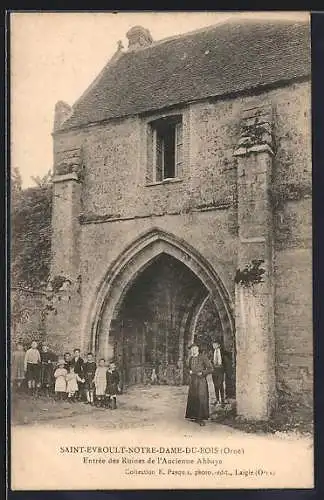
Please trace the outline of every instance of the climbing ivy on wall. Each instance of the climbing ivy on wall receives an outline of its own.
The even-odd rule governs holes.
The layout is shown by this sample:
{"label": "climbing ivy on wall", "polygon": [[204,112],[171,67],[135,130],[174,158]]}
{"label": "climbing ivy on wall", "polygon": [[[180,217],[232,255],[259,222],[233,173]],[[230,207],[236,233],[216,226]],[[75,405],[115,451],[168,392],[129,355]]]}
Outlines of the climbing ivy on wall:
{"label": "climbing ivy on wall", "polygon": [[253,285],[259,283],[263,282],[263,276],[266,270],[260,266],[265,262],[261,259],[253,260],[242,269],[237,269],[235,277],[235,283],[240,285],[244,287],[248,287]]}
{"label": "climbing ivy on wall", "polygon": [[52,198],[52,185],[46,185],[29,188],[21,191],[12,196],[11,205],[11,251],[10,255],[11,265],[11,286],[23,286],[29,288],[36,289],[43,288],[49,277],[51,252],[51,220]]}
{"label": "climbing ivy on wall", "polygon": [[11,271],[10,275],[11,295],[11,339],[13,343],[17,340],[23,341],[27,348],[32,339],[40,340],[45,333],[45,315],[50,304],[47,304],[45,290],[49,276],[51,253],[51,219],[52,197],[52,186],[50,182],[36,182],[37,186],[22,190],[19,182],[19,172],[14,172],[15,176],[11,180],[11,206],[10,229],[11,240],[10,265]]}

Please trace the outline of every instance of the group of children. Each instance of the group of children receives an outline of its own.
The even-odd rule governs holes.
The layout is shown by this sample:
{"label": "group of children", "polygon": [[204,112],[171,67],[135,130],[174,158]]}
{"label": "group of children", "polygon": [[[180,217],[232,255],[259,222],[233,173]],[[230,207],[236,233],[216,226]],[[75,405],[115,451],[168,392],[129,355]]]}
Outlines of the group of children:
{"label": "group of children", "polygon": [[111,361],[107,367],[105,359],[101,358],[97,366],[92,353],[88,353],[85,362],[77,364],[73,363],[67,364],[65,359],[59,359],[57,366],[54,372],[55,384],[55,393],[58,399],[64,399],[66,396],[71,402],[81,398],[83,390],[86,397],[86,402],[90,404],[95,404],[98,406],[116,408],[117,395],[119,391],[119,374],[114,363]]}
{"label": "group of children", "polygon": [[18,344],[12,356],[12,380],[19,389],[25,380],[27,381],[27,388],[29,392],[35,394],[41,389],[48,396],[53,389],[56,400],[68,399],[69,402],[80,401],[97,406],[115,409],[117,405],[117,395],[120,391],[120,377],[114,362],[107,363],[102,357],[96,364],[93,354],[89,352],[86,357],[86,361],[81,357],[79,349],[74,349],[72,358],[70,353],[65,353],[64,357],[58,357],[50,352],[47,345],[43,344],[39,351],[37,341],[33,341],[30,348],[25,352],[22,344]]}

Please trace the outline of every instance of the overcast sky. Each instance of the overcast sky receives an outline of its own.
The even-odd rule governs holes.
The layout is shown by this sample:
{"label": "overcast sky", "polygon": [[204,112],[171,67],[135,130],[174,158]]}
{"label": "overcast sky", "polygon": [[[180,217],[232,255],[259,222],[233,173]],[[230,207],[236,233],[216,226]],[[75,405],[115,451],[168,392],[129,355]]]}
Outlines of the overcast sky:
{"label": "overcast sky", "polygon": [[[44,176],[52,166],[52,139],[51,135],[55,102],[63,100],[72,105],[90,84],[117,49],[117,40],[121,40],[127,49],[127,41],[125,35],[129,28],[139,24],[149,29],[155,41],[160,39],[221,22],[232,16],[242,14],[229,12],[155,13],[67,13],[14,13],[11,17],[11,110],[12,166],[18,166],[22,175],[24,188],[34,184],[30,176]],[[273,14],[287,17],[296,16],[296,12]]]}

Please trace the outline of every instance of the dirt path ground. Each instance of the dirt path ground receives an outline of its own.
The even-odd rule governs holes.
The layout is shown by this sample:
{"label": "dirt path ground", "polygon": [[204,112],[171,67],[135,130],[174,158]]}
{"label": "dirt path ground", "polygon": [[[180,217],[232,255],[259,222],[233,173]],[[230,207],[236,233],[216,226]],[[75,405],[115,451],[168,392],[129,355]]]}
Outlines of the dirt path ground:
{"label": "dirt path ground", "polygon": [[34,425],[45,424],[57,427],[76,427],[112,428],[119,427],[126,428],[138,425],[142,427],[144,423],[148,425],[154,425],[159,421],[170,422],[183,420],[187,389],[183,387],[151,386],[145,386],[131,389],[118,397],[118,408],[114,411],[95,407],[82,403],[57,402],[52,398],[24,396],[14,396],[12,403],[12,424]]}
{"label": "dirt path ground", "polygon": [[[36,398],[26,395],[14,395],[12,399],[12,425],[17,426],[31,427],[38,426],[54,428],[93,429],[137,429],[149,428],[169,431],[173,430],[179,432],[189,429],[193,432],[209,432],[213,429],[217,432],[221,429],[225,435],[248,434],[232,427],[214,421],[215,408],[211,403],[210,410],[211,418],[206,427],[196,429],[197,425],[184,419],[188,387],[184,386],[135,386],[118,397],[118,408],[114,410],[99,408],[81,402],[71,403],[66,401],[58,402],[51,398],[40,397]],[[282,433],[278,432],[271,438],[294,439],[309,441],[310,436],[299,435],[295,432]],[[214,401],[212,396],[210,402]]]}

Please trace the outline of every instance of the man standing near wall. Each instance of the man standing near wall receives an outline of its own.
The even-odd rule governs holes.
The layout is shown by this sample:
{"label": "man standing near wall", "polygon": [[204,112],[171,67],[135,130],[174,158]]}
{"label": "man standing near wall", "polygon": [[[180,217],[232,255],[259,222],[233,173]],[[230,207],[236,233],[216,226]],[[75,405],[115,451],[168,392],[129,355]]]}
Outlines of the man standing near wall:
{"label": "man standing near wall", "polygon": [[215,392],[216,400],[214,404],[219,404],[217,403],[225,404],[224,377],[224,354],[220,342],[217,340],[212,343],[212,359],[213,369],[212,376]]}

